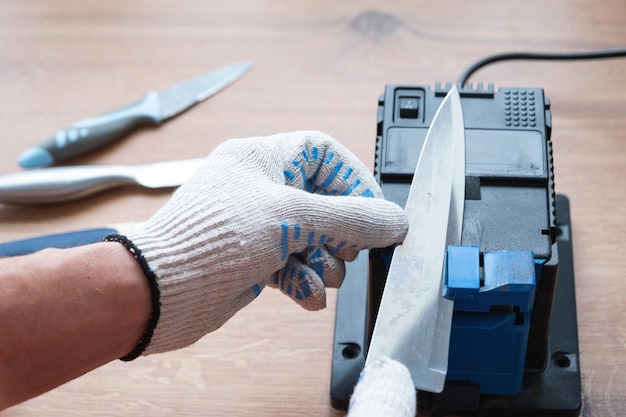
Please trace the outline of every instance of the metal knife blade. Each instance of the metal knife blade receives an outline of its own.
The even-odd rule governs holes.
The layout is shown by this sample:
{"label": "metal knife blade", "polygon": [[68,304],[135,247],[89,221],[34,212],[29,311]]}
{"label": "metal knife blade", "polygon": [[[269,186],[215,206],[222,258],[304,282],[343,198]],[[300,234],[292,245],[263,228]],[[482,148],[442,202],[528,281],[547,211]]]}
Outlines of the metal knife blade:
{"label": "metal knife blade", "polygon": [[90,165],[63,167],[55,167],[31,170],[0,176],[0,203],[25,204],[53,203],[78,199],[104,190],[126,185],[134,184],[149,188],[163,188],[179,186],[188,179],[200,166],[204,162],[204,158],[163,162],[144,165]]}
{"label": "metal knife blade", "polygon": [[215,70],[178,84],[161,92],[151,91],[142,99],[134,103],[106,114],[85,119],[73,124],[70,128],[58,131],[54,136],[38,146],[25,150],[19,157],[19,165],[24,168],[35,168],[49,166],[88,152],[115,140],[135,129],[149,125],[158,125],[220,91],[237,80],[251,68],[250,62],[242,62]]}
{"label": "metal knife blade", "polygon": [[215,94],[231,84],[243,76],[251,67],[251,63],[247,62],[241,62],[204,74],[187,81],[178,84],[159,93],[161,121],[164,121],[186,110],[196,104]]}
{"label": "metal knife blade", "polygon": [[457,88],[453,87],[443,100],[428,131],[413,178],[405,208],[409,221],[409,231],[403,243],[395,248],[387,278],[367,356],[366,365],[381,356],[387,356],[404,364],[408,368],[417,389],[433,392],[442,392],[446,377],[453,302],[443,297],[443,276],[445,252],[448,245],[459,245],[461,236],[464,202],[465,172],[465,158],[464,125],[460,98]]}

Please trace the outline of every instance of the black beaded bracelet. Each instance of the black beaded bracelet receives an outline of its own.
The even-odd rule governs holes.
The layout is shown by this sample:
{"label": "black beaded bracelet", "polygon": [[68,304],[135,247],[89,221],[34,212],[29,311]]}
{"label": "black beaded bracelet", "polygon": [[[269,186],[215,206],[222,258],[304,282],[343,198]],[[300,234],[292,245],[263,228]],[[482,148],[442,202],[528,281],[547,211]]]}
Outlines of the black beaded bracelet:
{"label": "black beaded bracelet", "polygon": [[160,293],[155,275],[148,265],[141,251],[125,236],[117,234],[111,234],[103,239],[103,241],[109,241],[121,243],[133,256],[140,266],[148,282],[151,293],[152,310],[148,325],[141,339],[134,349],[126,355],[119,359],[123,361],[132,361],[141,355],[149,345],[160,316]]}

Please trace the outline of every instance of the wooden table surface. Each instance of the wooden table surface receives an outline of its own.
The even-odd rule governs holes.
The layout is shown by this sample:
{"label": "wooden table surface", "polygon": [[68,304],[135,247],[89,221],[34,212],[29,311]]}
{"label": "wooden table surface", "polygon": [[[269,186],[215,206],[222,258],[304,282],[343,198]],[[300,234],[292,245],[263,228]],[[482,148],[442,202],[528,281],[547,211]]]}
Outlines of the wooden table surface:
{"label": "wooden table surface", "polygon": [[[147,129],[71,163],[145,163],[206,155],[223,139],[302,129],[318,129],[335,136],[371,167],[373,163],[377,99],[387,83],[433,84],[438,81],[454,81],[469,64],[487,55],[510,51],[572,52],[626,46],[626,3],[620,0],[529,0],[518,2],[396,1],[392,2],[253,0],[224,2],[151,0],[86,2],[78,0],[4,1],[0,1],[0,144],[0,174],[18,171],[17,155],[71,123],[128,104],[152,89],[160,90],[186,78],[239,60],[252,60],[254,69],[230,88],[156,129]],[[52,392],[5,411],[1,416],[303,416],[344,415],[329,405],[329,382],[336,291],[331,290],[327,310],[307,313],[276,291],[269,289],[222,328],[185,350],[143,358],[131,363],[113,362]],[[626,410],[626,328],[623,324],[626,262],[626,59],[582,62],[507,62],[487,67],[471,79],[503,86],[543,87],[552,101],[554,154],[557,192],[568,195],[571,202],[584,406],[584,416],[619,416]],[[33,207],[0,206],[0,237],[1,241],[148,218],[168,197],[169,191],[147,191],[128,187],[73,203]]]}

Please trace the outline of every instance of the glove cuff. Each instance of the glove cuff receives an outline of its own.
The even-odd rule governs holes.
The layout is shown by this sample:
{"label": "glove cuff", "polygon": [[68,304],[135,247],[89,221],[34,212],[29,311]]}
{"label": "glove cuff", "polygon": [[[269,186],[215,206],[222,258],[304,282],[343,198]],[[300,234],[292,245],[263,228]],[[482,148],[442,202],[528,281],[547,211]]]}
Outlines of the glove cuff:
{"label": "glove cuff", "polygon": [[141,339],[134,349],[126,355],[119,359],[123,361],[132,361],[141,355],[146,349],[150,343],[155,329],[160,317],[160,292],[154,272],[151,270],[140,249],[135,246],[131,240],[124,236],[117,234],[113,234],[102,239],[105,241],[117,242],[122,244],[132,255],[138,263],[142,270],[148,282],[151,293],[152,310],[147,327]]}

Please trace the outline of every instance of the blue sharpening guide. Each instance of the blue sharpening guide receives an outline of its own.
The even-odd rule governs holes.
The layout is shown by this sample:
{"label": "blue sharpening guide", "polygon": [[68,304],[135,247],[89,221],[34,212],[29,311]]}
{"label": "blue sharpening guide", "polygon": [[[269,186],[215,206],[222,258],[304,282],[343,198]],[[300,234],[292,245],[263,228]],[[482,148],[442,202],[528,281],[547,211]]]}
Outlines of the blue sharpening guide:
{"label": "blue sharpening guide", "polygon": [[484,264],[482,275],[480,265],[480,252],[478,246],[448,247],[444,288],[446,298],[454,300],[454,309],[450,345],[451,353],[448,374],[448,380],[470,381],[479,385],[481,394],[516,394],[521,390],[531,317],[535,299],[536,277],[541,275],[542,260],[535,260],[532,252],[516,250],[484,253]]}

